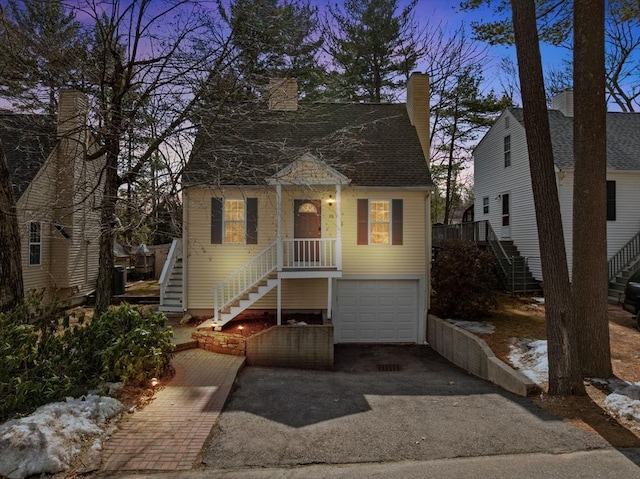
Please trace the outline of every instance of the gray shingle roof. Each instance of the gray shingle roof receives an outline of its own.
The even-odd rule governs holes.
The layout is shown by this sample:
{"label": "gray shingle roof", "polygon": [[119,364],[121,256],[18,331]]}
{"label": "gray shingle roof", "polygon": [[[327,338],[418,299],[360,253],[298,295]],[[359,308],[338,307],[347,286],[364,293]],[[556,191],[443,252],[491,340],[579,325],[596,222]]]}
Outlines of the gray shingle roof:
{"label": "gray shingle roof", "polygon": [[404,104],[337,104],[301,103],[297,112],[269,111],[264,105],[246,104],[233,104],[213,121],[203,117],[193,152],[184,176],[184,184],[239,185],[263,185],[267,178],[308,152],[351,179],[351,184],[360,186],[403,187],[424,187],[432,185],[430,173],[415,130],[410,123]]}
{"label": "gray shingle roof", "polygon": [[[640,170],[640,113],[607,112],[607,168],[617,170]],[[573,168],[573,118],[564,116],[559,110],[549,110],[549,118],[555,165],[560,169]],[[524,125],[523,109],[519,108],[510,108],[511,113],[520,123]]]}
{"label": "gray shingle roof", "polygon": [[52,151],[56,142],[55,133],[55,123],[52,118],[41,115],[25,115],[3,112],[0,115],[0,136],[8,162],[8,166],[12,176],[14,195],[17,201],[33,179]]}

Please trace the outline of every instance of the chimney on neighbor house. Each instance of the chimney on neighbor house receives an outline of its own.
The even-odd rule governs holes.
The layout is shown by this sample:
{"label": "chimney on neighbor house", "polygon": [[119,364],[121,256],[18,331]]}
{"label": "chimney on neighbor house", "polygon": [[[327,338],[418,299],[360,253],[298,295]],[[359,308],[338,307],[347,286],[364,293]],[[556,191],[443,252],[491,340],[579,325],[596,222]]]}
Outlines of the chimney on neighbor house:
{"label": "chimney on neighbor house", "polygon": [[88,108],[88,103],[86,95],[77,90],[69,89],[64,89],[59,92],[58,112],[58,122],[57,131],[58,137],[67,137],[72,134],[77,134],[86,124]]}
{"label": "chimney on neighbor house", "polygon": [[570,117],[574,117],[573,110],[573,89],[566,89],[552,98],[552,109],[560,111],[565,116]]}
{"label": "chimney on neighbor house", "polygon": [[267,92],[268,94],[268,104],[269,110],[284,111],[296,111],[298,107],[298,92],[297,79],[293,78],[286,79],[270,79]]}
{"label": "chimney on neighbor house", "polygon": [[428,75],[418,72],[413,72],[408,80],[407,91],[407,101],[406,105],[409,118],[411,123],[416,129],[427,163],[429,163],[430,157],[430,144],[429,140],[430,132],[429,117],[430,113],[429,96],[429,80]]}

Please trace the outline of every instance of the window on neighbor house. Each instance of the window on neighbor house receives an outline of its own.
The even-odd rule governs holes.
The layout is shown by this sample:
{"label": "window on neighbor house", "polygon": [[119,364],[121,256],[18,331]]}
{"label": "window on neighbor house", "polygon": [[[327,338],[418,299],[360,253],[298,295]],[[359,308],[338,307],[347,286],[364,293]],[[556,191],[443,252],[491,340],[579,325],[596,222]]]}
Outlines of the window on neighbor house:
{"label": "window on neighbor house", "polygon": [[509,129],[510,127],[510,118],[509,116],[505,116],[504,121],[504,125],[505,129]]}
{"label": "window on neighbor house", "polygon": [[42,226],[41,222],[29,222],[29,265],[32,266],[41,265],[42,255]]}
{"label": "window on neighbor house", "polygon": [[257,244],[257,198],[235,199],[211,198],[211,244]]}
{"label": "window on neighbor house", "polygon": [[607,221],[616,221],[616,181],[606,181],[607,191]]}
{"label": "window on neighbor house", "polygon": [[511,166],[511,150],[510,139],[510,135],[508,135],[504,137],[504,167],[508,167]]}
{"label": "window on neighbor house", "polygon": [[389,200],[380,200],[358,199],[357,206],[357,245],[378,244],[403,245],[403,200],[399,199]]}
{"label": "window on neighbor house", "polygon": [[489,197],[487,196],[488,197],[483,197],[483,214],[489,214]]}

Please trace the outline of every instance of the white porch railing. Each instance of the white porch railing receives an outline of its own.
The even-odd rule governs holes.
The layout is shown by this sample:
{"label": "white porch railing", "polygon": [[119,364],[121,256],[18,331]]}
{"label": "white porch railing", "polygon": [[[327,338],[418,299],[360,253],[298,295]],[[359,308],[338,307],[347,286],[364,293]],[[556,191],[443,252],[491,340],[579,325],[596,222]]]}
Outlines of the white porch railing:
{"label": "white porch railing", "polygon": [[160,285],[160,304],[164,304],[164,297],[176,260],[182,256],[182,241],[181,237],[176,239],[173,239],[168,254],[167,258],[164,263],[162,272],[158,281]]}
{"label": "white porch railing", "polygon": [[251,288],[265,278],[277,268],[277,242],[275,242],[260,253],[248,263],[228,276],[211,289],[214,295],[214,322],[219,320],[220,311],[228,306],[244,294]]}
{"label": "white porch railing", "polygon": [[283,239],[283,249],[282,268],[302,268],[306,269],[329,268],[338,268],[337,240],[332,238],[315,238],[299,239]]}

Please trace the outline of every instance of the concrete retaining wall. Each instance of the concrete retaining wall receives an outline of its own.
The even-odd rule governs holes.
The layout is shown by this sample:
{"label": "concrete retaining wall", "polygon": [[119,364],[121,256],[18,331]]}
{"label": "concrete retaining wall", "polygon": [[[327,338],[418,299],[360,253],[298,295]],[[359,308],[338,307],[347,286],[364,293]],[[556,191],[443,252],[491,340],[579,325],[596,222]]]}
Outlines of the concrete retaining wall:
{"label": "concrete retaining wall", "polygon": [[307,325],[305,326],[276,326],[261,332],[251,337],[246,339],[246,356],[248,365],[289,367],[308,369],[333,369],[334,355],[333,332],[333,325]]}
{"label": "concrete retaining wall", "polygon": [[489,381],[501,387],[506,390],[521,396],[529,396],[539,392],[539,387],[520,372],[513,369],[498,358],[494,354],[484,341],[477,336],[435,316],[428,314],[427,329],[427,335],[429,346],[450,361],[474,375]]}

